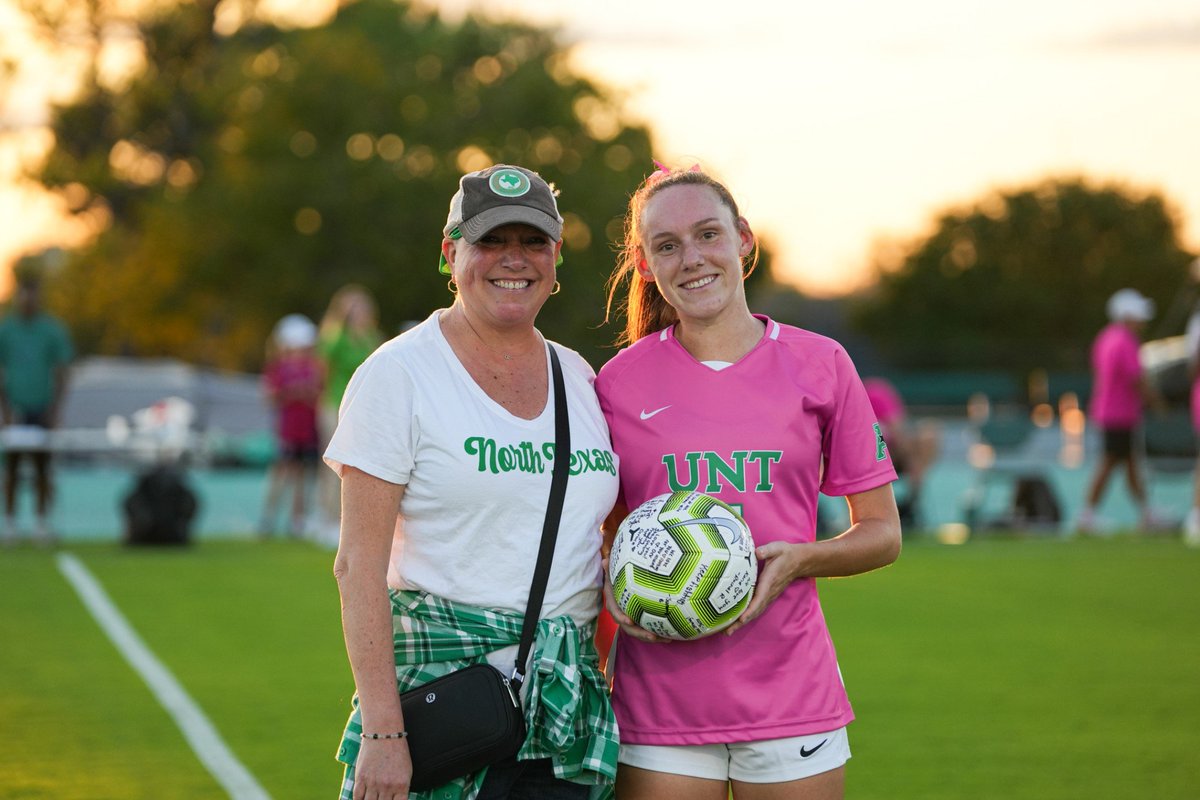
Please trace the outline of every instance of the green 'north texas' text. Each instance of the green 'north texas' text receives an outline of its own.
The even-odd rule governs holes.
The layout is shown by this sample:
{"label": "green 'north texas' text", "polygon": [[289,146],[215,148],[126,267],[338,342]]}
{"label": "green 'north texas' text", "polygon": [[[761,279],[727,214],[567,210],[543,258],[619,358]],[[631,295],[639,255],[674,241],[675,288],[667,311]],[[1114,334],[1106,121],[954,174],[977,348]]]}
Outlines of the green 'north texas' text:
{"label": "green 'north texas' text", "polygon": [[[478,458],[477,471],[496,474],[515,471],[538,474],[546,472],[548,466],[554,463],[555,443],[547,442],[538,447],[528,440],[514,445],[501,445],[491,438],[473,435],[464,441],[465,452]],[[599,449],[581,450],[571,452],[569,473],[574,476],[586,472],[606,472],[616,476],[616,469],[611,452]]]}

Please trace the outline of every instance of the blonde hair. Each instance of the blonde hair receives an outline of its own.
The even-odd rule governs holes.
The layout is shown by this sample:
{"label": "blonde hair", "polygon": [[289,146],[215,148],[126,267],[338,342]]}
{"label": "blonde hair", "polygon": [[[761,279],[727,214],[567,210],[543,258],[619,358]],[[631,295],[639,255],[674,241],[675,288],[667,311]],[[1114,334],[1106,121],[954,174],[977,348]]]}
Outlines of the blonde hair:
{"label": "blonde hair", "polygon": [[[728,208],[736,225],[740,217],[737,203],[726,186],[697,167],[687,170],[659,171],[652,174],[630,197],[624,223],[624,238],[619,248],[616,265],[607,283],[606,324],[610,319],[614,300],[622,285],[627,284],[626,294],[618,309],[627,317],[624,328],[616,339],[616,345],[628,345],[651,333],[661,330],[677,322],[678,315],[661,294],[655,282],[647,280],[640,275],[637,268],[645,259],[642,243],[642,217],[648,201],[660,191],[671,186],[686,185],[707,186],[713,190],[722,204]],[[757,265],[759,253],[756,240],[753,251],[743,260],[743,278],[751,274]]]}
{"label": "blonde hair", "polygon": [[334,335],[345,327],[351,310],[356,303],[363,303],[366,309],[367,329],[373,333],[378,328],[378,309],[372,296],[361,284],[351,283],[343,286],[334,293],[320,323],[319,330],[322,337]]}

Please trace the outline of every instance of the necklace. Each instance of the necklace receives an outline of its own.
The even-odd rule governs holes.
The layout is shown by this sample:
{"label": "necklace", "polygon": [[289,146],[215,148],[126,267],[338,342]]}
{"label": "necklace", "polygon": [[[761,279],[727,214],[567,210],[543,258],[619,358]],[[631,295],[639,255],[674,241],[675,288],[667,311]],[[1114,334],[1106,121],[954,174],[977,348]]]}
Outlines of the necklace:
{"label": "necklace", "polygon": [[515,355],[504,352],[496,348],[487,342],[478,332],[474,327],[469,318],[465,313],[461,313],[460,315],[468,327],[481,344],[489,350],[501,356],[505,361],[512,361],[519,356],[527,355],[529,351]]}

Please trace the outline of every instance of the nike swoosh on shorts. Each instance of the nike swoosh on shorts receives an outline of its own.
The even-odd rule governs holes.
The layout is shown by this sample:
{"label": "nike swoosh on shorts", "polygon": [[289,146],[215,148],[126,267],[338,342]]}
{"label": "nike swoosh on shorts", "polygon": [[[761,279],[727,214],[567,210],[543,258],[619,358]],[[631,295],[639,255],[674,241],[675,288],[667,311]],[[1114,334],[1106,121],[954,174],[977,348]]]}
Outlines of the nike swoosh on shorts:
{"label": "nike swoosh on shorts", "polygon": [[824,740],[811,749],[805,748],[803,745],[800,750],[800,754],[801,758],[807,758],[811,756],[827,743],[828,739],[824,739]]}

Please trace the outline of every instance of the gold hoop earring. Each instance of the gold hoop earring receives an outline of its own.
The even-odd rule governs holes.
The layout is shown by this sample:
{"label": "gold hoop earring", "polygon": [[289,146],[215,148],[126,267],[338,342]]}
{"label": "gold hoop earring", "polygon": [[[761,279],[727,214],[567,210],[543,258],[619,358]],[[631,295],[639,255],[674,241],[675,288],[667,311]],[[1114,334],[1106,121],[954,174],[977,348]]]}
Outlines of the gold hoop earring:
{"label": "gold hoop earring", "polygon": [[560,282],[556,280],[550,293],[552,295],[558,294],[561,290],[561,286]]}
{"label": "gold hoop earring", "polygon": [[447,283],[447,288],[450,293],[456,295],[458,292],[457,286],[453,278],[450,278]]}

